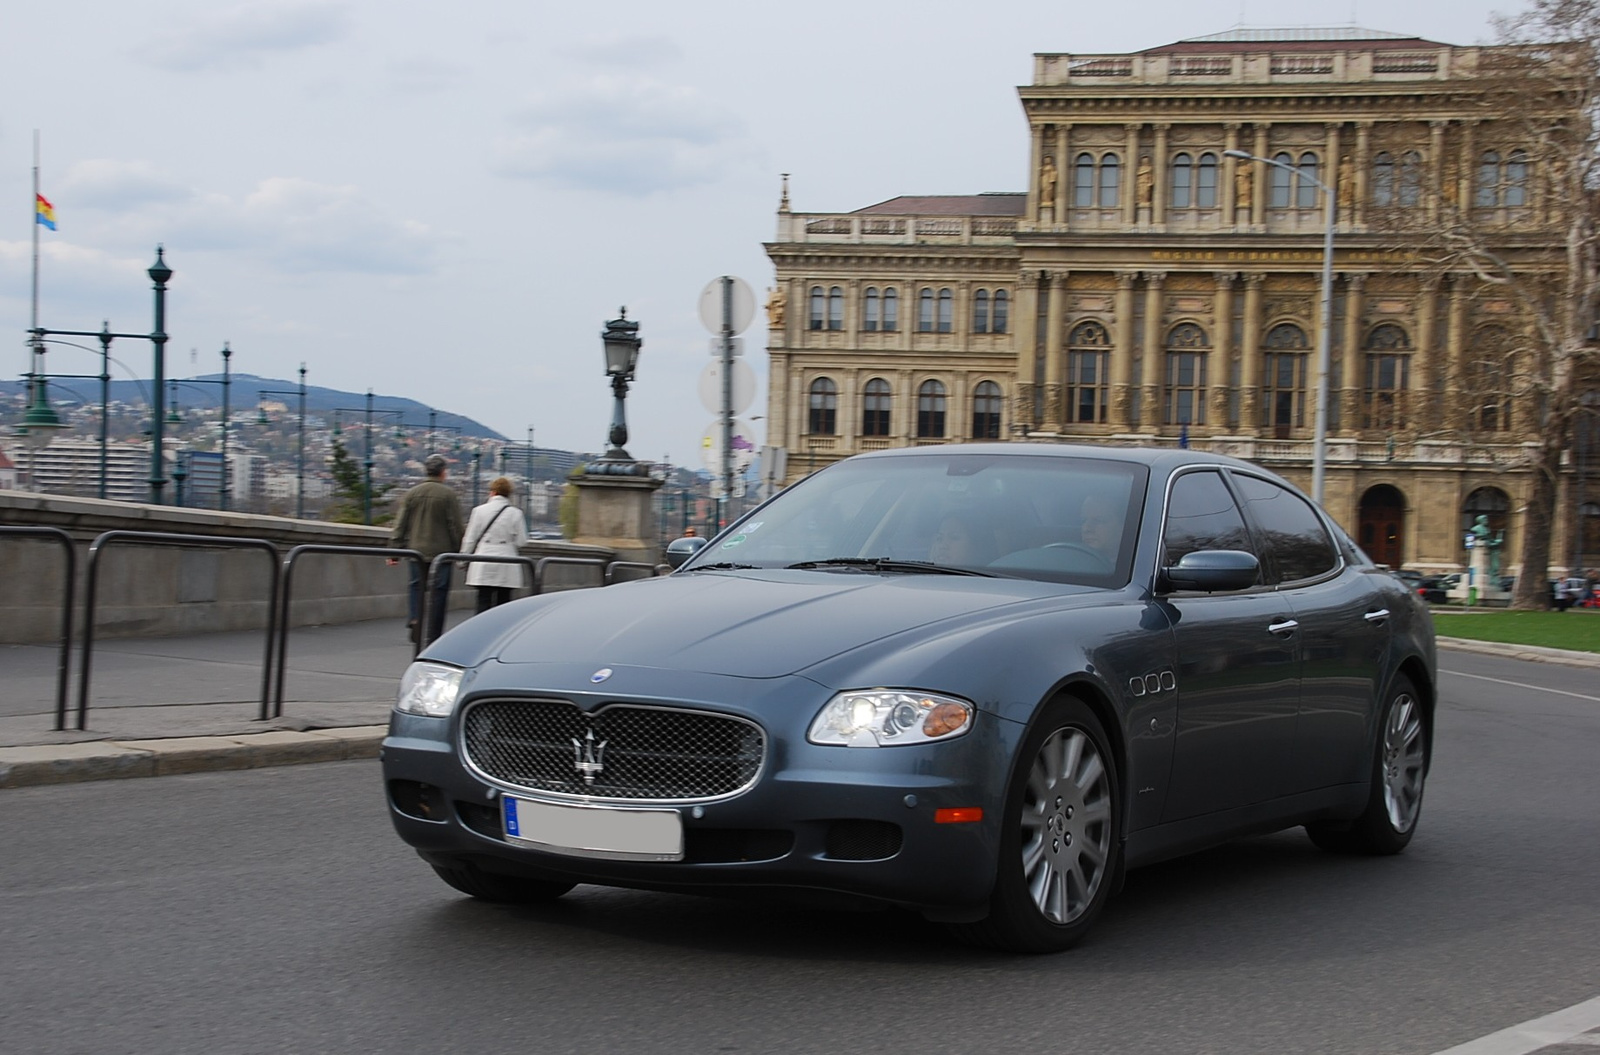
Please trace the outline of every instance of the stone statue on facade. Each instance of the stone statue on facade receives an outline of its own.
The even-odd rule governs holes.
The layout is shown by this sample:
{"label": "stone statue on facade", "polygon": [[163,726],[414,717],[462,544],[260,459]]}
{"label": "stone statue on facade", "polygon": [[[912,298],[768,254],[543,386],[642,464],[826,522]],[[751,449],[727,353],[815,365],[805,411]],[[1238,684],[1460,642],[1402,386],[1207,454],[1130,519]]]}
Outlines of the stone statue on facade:
{"label": "stone statue on facade", "polygon": [[1150,207],[1153,203],[1153,169],[1149,155],[1143,155],[1139,163],[1135,177],[1136,202],[1138,206]]}
{"label": "stone statue on facade", "polygon": [[1349,155],[1345,155],[1340,158],[1337,176],[1337,203],[1339,211],[1347,217],[1353,212],[1356,200],[1356,194],[1353,162]]}
{"label": "stone statue on facade", "polygon": [[765,302],[765,308],[767,313],[769,329],[779,330],[784,326],[786,307],[786,296],[781,287],[771,287]]}
{"label": "stone statue on facade", "polygon": [[1236,208],[1248,209],[1252,206],[1253,196],[1253,162],[1241,161],[1236,164],[1234,179],[1235,203]]}
{"label": "stone statue on facade", "polygon": [[1058,183],[1058,172],[1052,156],[1047,155],[1043,160],[1039,176],[1039,208],[1042,216],[1044,208],[1053,208],[1056,200],[1056,191]]}

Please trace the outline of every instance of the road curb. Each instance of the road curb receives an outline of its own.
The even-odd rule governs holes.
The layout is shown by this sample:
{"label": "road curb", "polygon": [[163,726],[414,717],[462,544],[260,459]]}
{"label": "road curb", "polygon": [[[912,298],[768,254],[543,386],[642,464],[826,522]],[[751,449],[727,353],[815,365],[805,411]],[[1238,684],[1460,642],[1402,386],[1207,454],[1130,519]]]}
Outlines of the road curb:
{"label": "road curb", "polygon": [[1600,667],[1600,654],[1528,645],[1493,642],[1440,636],[1436,638],[1439,647],[1459,651],[1490,655],[1529,661],[1590,668]]}
{"label": "road curb", "polygon": [[303,731],[274,731],[252,734],[96,742],[0,748],[0,789],[90,781],[246,769],[376,757],[388,727],[376,725]]}

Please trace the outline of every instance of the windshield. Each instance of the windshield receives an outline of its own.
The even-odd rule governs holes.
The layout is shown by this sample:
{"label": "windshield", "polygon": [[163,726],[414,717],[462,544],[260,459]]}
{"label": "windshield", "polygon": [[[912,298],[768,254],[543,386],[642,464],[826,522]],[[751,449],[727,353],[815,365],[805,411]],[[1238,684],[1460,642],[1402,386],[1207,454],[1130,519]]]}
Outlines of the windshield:
{"label": "windshield", "polygon": [[1094,459],[997,454],[930,454],[845,460],[789,488],[684,565],[684,571],[722,567],[775,568],[801,566],[860,573],[950,570],[1106,586],[1122,585],[1128,578],[1148,471],[1141,465]]}

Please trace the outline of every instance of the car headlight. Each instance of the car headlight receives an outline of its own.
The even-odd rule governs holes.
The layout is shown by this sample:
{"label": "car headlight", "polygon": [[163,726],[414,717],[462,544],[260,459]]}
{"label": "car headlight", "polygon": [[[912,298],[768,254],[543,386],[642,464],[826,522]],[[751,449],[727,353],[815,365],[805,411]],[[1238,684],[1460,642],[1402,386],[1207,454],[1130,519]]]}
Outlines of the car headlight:
{"label": "car headlight", "polygon": [[966,701],[938,694],[880,689],[839,693],[824,706],[810,726],[807,739],[815,744],[857,747],[875,747],[925,743],[954,738],[966,733],[973,723],[974,707]]}
{"label": "car headlight", "polygon": [[449,717],[455,710],[464,673],[462,669],[429,662],[414,662],[406,670],[401,680],[395,709],[406,713],[434,717]]}

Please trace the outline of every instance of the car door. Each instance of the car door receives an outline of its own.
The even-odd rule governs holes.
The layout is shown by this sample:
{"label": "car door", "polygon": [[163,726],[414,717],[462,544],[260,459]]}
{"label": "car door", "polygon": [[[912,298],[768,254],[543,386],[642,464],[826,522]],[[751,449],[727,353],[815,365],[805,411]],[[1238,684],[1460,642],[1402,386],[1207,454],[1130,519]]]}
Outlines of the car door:
{"label": "car door", "polygon": [[1308,501],[1276,482],[1244,473],[1233,474],[1254,534],[1269,560],[1270,576],[1292,608],[1301,644],[1301,680],[1299,713],[1286,793],[1307,791],[1362,780],[1368,766],[1367,747],[1389,641],[1390,602],[1401,600],[1398,589],[1387,600],[1379,586],[1387,586],[1388,576],[1348,565],[1340,556],[1334,538]]}
{"label": "car door", "polygon": [[[1287,599],[1263,581],[1252,589],[1222,594],[1179,592],[1164,597],[1175,636],[1177,707],[1177,725],[1172,772],[1162,820],[1175,821],[1261,802],[1280,793],[1291,753],[1298,708],[1298,628]],[[1164,563],[1170,565],[1189,552],[1206,549],[1257,551],[1235,498],[1219,470],[1201,469],[1176,476],[1170,486],[1163,529]]]}

